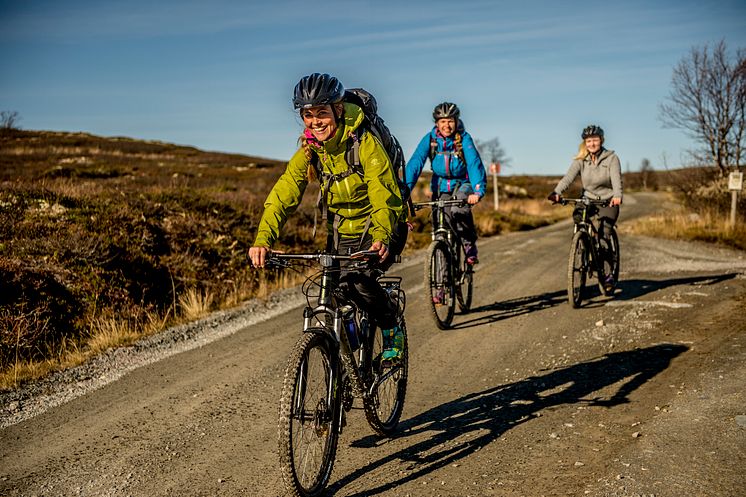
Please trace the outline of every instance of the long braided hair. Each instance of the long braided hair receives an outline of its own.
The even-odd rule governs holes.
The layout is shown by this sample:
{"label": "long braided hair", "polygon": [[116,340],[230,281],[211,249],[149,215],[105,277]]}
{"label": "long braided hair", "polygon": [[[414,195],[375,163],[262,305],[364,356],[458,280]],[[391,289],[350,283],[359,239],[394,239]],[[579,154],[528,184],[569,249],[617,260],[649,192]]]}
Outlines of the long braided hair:
{"label": "long braided hair", "polygon": [[457,131],[454,136],[454,146],[456,154],[462,163],[466,163],[463,150],[462,136],[460,132]]}

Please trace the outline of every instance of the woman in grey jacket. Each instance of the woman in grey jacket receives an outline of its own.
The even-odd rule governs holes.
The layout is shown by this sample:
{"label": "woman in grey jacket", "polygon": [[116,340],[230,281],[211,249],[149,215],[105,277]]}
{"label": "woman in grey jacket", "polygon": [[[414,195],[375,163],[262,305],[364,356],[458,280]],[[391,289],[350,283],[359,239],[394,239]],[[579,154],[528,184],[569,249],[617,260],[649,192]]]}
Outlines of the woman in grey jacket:
{"label": "woman in grey jacket", "polygon": [[561,200],[561,195],[573,182],[577,176],[581,176],[584,197],[595,200],[609,200],[609,206],[599,208],[596,217],[599,231],[605,239],[609,236],[609,227],[614,225],[618,217],[623,195],[621,167],[619,159],[614,151],[603,148],[604,132],[600,126],[594,125],[588,125],[582,132],[582,141],[579,147],[579,153],[574,159],[567,173],[559,182],[548,198],[551,202],[557,202]]}

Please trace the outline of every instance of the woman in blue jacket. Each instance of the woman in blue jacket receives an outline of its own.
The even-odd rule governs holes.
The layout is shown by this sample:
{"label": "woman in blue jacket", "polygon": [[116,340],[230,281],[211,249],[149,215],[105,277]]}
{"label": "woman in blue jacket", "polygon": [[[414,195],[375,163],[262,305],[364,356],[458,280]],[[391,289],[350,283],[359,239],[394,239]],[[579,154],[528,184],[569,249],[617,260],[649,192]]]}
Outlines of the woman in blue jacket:
{"label": "woman in blue jacket", "polygon": [[468,264],[478,264],[476,240],[477,236],[471,209],[485,194],[486,174],[484,166],[471,136],[465,131],[463,123],[460,119],[460,111],[455,103],[444,102],[434,107],[433,116],[435,125],[431,131],[423,137],[406,166],[405,180],[410,190],[414,188],[427,160],[430,160],[433,173],[432,184],[433,199],[465,199],[468,204],[462,207],[448,207],[446,213],[451,217],[454,228],[463,241]]}

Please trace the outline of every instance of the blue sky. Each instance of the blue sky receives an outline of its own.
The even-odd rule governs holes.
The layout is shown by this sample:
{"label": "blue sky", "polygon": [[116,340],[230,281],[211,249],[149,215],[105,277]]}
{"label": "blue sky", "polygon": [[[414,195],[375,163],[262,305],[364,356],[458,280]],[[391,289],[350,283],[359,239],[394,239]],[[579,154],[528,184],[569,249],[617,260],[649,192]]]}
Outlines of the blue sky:
{"label": "blue sky", "polygon": [[672,68],[693,46],[725,40],[731,50],[746,46],[746,1],[591,1],[378,1],[328,0],[319,3],[288,0],[264,1],[34,1],[0,0],[0,110],[18,110],[23,128],[90,132],[106,136],[126,136],[192,145],[203,149],[288,159],[294,151],[301,124],[291,106],[292,89],[299,78],[312,72],[332,72],[348,87],[363,86],[377,96],[380,113],[409,154],[431,126],[431,108],[445,99],[459,104],[468,131],[478,140],[498,137],[513,162],[509,174],[562,174],[576,151],[580,130],[588,123],[598,123],[607,131],[607,147],[616,150],[625,169],[637,170],[643,157],[662,169],[661,156],[666,155],[669,167],[677,167],[691,142],[681,130],[662,129],[657,110],[669,91]]}

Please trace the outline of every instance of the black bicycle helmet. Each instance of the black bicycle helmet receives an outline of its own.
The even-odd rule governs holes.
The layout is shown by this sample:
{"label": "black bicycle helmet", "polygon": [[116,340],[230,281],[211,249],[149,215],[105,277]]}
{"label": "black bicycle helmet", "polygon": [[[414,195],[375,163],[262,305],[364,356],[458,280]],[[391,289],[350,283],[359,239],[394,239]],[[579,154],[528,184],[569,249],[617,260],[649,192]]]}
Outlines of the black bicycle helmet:
{"label": "black bicycle helmet", "polygon": [[603,129],[599,126],[595,125],[590,125],[584,128],[581,135],[583,140],[589,137],[593,136],[597,136],[603,139],[604,137],[604,133]]}
{"label": "black bicycle helmet", "polygon": [[458,121],[460,115],[460,111],[457,105],[453,103],[447,102],[443,102],[435,107],[433,111],[433,118],[436,123],[439,119],[446,118],[452,118]]}
{"label": "black bicycle helmet", "polygon": [[293,103],[295,109],[308,108],[323,105],[333,104],[341,101],[346,90],[338,79],[327,74],[314,73],[302,78],[294,88]]}

